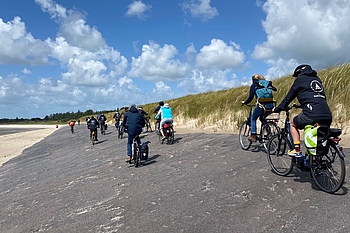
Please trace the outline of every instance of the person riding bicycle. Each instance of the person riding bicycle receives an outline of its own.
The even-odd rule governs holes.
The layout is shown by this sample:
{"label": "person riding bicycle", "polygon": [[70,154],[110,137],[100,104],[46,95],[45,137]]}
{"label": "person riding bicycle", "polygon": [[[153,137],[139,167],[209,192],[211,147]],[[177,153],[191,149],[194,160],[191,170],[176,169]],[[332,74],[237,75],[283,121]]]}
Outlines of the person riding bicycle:
{"label": "person riding bicycle", "polygon": [[[267,114],[270,113],[275,106],[275,102],[272,96],[272,91],[277,91],[277,89],[272,85],[272,81],[267,81],[263,76],[255,73],[252,77],[252,83],[250,87],[249,97],[244,101],[242,101],[242,105],[249,104],[253,99],[255,95],[256,99],[256,105],[251,116],[251,136],[248,137],[248,140],[255,142],[257,141],[257,129],[256,122],[258,117],[262,123],[265,123]],[[265,89],[266,89],[267,94],[270,95],[269,98],[261,97],[259,91]],[[265,81],[259,81],[263,79]],[[264,85],[265,82],[265,87]]]}
{"label": "person riding bicycle", "polygon": [[90,141],[92,138],[92,133],[94,130],[95,134],[95,140],[98,141],[97,136],[98,136],[97,133],[97,128],[99,128],[99,123],[95,118],[94,116],[91,116],[90,120],[87,123],[87,128],[90,129]]}
{"label": "person riding bicycle", "polygon": [[124,111],[125,112],[121,113],[121,118],[123,118],[123,119],[120,125],[119,129],[119,133],[120,135],[122,131],[126,132],[127,131],[127,127],[124,123],[125,116],[128,111],[129,111],[129,107],[127,106],[128,107],[124,107]]}
{"label": "person riding bicycle", "polygon": [[[155,109],[153,113],[155,114],[159,114],[158,113],[161,108],[162,107],[164,106],[164,102],[162,101],[160,101],[159,104]],[[159,123],[160,123],[161,119],[161,115],[159,115],[158,119],[155,120]],[[158,132],[160,131],[160,124],[158,124],[158,129],[155,129],[159,131]]]}
{"label": "person riding bicycle", "polygon": [[115,127],[118,128],[119,128],[120,121],[121,117],[121,115],[118,110],[117,110],[115,114],[114,113],[113,117],[115,120]]}
{"label": "person riding bicycle", "polygon": [[326,96],[321,79],[317,75],[317,73],[310,65],[304,64],[295,68],[293,75],[296,78],[288,93],[279,105],[273,109],[274,112],[279,112],[286,109],[291,102],[297,97],[299,102],[302,107],[302,112],[291,120],[291,132],[294,143],[294,149],[288,152],[289,156],[302,157],[302,152],[300,148],[300,135],[299,130],[303,130],[306,125],[313,125],[317,124],[330,126],[332,122],[332,114],[327,102]]}
{"label": "person riding bicycle", "polygon": [[74,133],[74,129],[75,123],[76,121],[72,119],[69,123],[70,129],[71,127],[71,132]]}
{"label": "person riding bicycle", "polygon": [[163,128],[166,122],[167,123],[173,123],[173,117],[172,110],[169,105],[168,103],[165,103],[163,107],[161,107],[156,116],[156,119],[159,116],[161,116],[160,127],[160,132],[163,137],[162,136],[162,140],[163,140],[167,137],[164,135]]}
{"label": "person riding bicycle", "polygon": [[98,116],[99,124],[100,124],[101,132],[102,134],[106,129],[106,123],[107,119],[103,113],[102,114]]}
{"label": "person riding bicycle", "polygon": [[[126,162],[130,162],[131,161],[132,151],[132,145],[134,137],[140,135],[145,124],[145,119],[141,113],[140,113],[136,107],[133,103],[130,107],[129,111],[125,113],[123,121],[123,125],[126,125],[128,130],[127,152],[127,157]],[[137,140],[139,144],[141,144],[141,140],[138,136]]]}

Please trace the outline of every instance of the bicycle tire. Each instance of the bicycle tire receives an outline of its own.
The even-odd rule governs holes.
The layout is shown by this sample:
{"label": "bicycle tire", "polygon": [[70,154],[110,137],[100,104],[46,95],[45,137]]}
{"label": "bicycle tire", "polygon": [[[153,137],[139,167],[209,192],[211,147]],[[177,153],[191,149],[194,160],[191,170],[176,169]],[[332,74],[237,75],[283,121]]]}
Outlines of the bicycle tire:
{"label": "bicycle tire", "polygon": [[267,143],[272,136],[278,134],[280,132],[279,128],[275,122],[269,121],[268,122],[262,125],[260,136],[261,136],[261,142],[262,142],[266,152],[267,152]]}
{"label": "bicycle tire", "polygon": [[133,156],[134,166],[137,167],[139,166],[140,162],[140,150],[137,144],[137,143],[134,142],[133,146],[134,148],[133,152]]}
{"label": "bicycle tire", "polygon": [[169,145],[173,144],[174,140],[174,133],[172,128],[171,128],[169,133],[168,133],[166,137],[167,143]]}
{"label": "bicycle tire", "polygon": [[243,122],[240,128],[239,135],[239,141],[242,149],[244,150],[248,150],[250,147],[252,143],[248,138],[250,135],[250,127],[248,123],[248,121],[244,121],[246,122]]}
{"label": "bicycle tire", "polygon": [[336,192],[343,186],[345,178],[346,168],[344,158],[341,151],[333,144],[331,144],[327,154],[322,156],[310,156],[310,161],[309,159],[311,165],[310,170],[311,175],[317,186],[322,190],[326,192],[331,194]]}
{"label": "bicycle tire", "polygon": [[293,169],[295,158],[296,157],[290,157],[288,154],[288,149],[292,150],[292,148],[293,148],[291,143],[287,137],[283,137],[279,134],[272,136],[269,140],[267,144],[267,158],[272,171],[278,175],[282,176],[286,176],[290,174]]}

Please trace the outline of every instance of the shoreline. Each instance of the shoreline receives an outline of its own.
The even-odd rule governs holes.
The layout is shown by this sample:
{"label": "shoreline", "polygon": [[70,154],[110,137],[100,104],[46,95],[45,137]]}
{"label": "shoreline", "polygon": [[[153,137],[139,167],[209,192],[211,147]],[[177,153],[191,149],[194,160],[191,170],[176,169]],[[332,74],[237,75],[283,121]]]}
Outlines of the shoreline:
{"label": "shoreline", "polygon": [[52,133],[57,129],[55,125],[0,125],[0,129],[2,128],[7,130],[11,129],[16,130],[22,129],[23,131],[6,134],[0,135],[1,144],[0,145],[1,156],[0,157],[0,167],[5,163],[11,159],[21,154],[25,149],[30,147],[36,143],[39,142]]}

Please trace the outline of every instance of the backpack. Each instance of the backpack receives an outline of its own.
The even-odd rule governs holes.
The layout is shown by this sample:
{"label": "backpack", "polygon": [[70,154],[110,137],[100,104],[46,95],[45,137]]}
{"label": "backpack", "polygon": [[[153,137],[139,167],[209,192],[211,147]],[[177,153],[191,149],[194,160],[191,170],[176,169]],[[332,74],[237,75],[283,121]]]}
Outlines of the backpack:
{"label": "backpack", "polygon": [[120,113],[118,111],[115,115],[115,119],[120,119]]}
{"label": "backpack", "polygon": [[257,100],[260,102],[273,102],[273,98],[272,89],[268,88],[269,82],[270,81],[264,80],[258,80],[258,85],[254,86],[256,87],[256,92]]}
{"label": "backpack", "polygon": [[304,129],[304,143],[307,149],[309,155],[323,155],[328,153],[329,146],[328,142],[329,132],[329,127],[327,126],[320,126],[306,125]]}

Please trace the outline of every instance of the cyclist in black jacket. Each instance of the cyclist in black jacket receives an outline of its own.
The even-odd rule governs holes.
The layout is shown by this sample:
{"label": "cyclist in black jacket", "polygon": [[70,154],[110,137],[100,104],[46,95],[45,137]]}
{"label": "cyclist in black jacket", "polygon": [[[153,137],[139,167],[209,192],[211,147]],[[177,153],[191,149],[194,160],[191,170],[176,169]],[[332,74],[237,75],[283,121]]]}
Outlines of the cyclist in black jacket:
{"label": "cyclist in black jacket", "polygon": [[331,126],[332,120],[332,113],[327,103],[326,96],[321,79],[317,76],[317,72],[312,69],[310,65],[300,65],[294,70],[293,77],[296,78],[288,93],[281,103],[274,109],[274,112],[279,112],[286,109],[293,99],[297,98],[302,107],[302,112],[291,120],[291,132],[294,143],[294,149],[288,152],[289,155],[297,157],[301,157],[302,155],[300,148],[300,135],[299,130],[303,130],[306,125],[313,125],[318,124]]}

